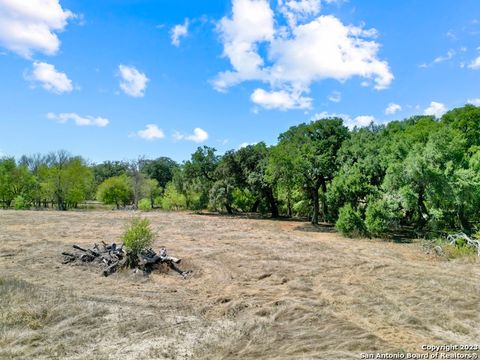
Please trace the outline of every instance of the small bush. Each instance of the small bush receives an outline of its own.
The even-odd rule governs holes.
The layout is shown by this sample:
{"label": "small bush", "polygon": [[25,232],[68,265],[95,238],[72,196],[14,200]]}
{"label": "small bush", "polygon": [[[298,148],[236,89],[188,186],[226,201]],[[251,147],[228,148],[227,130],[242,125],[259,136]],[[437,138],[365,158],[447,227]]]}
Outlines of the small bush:
{"label": "small bush", "polygon": [[351,237],[356,237],[361,236],[365,234],[365,225],[358,211],[354,210],[351,204],[345,204],[339,211],[339,216],[337,221],[335,225],[337,230],[340,231],[343,235]]}
{"label": "small bush", "polygon": [[23,196],[19,195],[17,196],[16,196],[13,202],[13,206],[15,210],[27,209],[29,208],[29,204],[28,203]]}
{"label": "small bush", "polygon": [[186,201],[185,196],[177,191],[173,183],[167,183],[164,194],[162,200],[162,208],[166,210],[180,210],[186,208]]}
{"label": "small bush", "polygon": [[148,211],[152,210],[151,203],[150,199],[144,198],[140,200],[138,204],[138,208],[143,211]]}
{"label": "small bush", "polygon": [[365,217],[365,222],[366,228],[369,234],[373,236],[380,236],[385,235],[394,223],[395,219],[395,215],[394,211],[388,201],[384,199],[380,199],[378,200],[374,200],[369,202],[366,210]]}
{"label": "small bush", "polygon": [[134,218],[131,223],[125,230],[121,237],[121,239],[127,249],[134,253],[138,253],[144,249],[150,247],[153,243],[154,238],[154,234],[150,227],[150,221],[145,218]]}

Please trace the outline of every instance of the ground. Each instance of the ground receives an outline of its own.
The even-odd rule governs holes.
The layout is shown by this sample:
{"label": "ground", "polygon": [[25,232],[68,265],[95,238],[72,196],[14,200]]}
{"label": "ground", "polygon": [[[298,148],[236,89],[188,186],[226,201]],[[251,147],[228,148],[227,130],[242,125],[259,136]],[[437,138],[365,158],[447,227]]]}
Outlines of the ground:
{"label": "ground", "polygon": [[402,244],[365,239],[346,239],[327,227],[313,227],[303,222],[266,220],[166,212],[141,213],[150,219],[157,234],[154,249],[166,246],[171,255],[183,258],[182,268],[194,270],[190,278],[184,279],[176,273],[155,273],[147,278],[129,271],[103,278],[97,269],[86,266],[62,265],[61,251],[69,251],[73,244],[89,246],[96,242],[117,242],[124,226],[135,213],[115,211],[57,212],[51,211],[0,211],[0,358],[55,359],[359,359],[362,352],[410,351],[419,353],[423,344],[480,344],[480,262],[462,259],[447,261],[424,253],[418,243]]}

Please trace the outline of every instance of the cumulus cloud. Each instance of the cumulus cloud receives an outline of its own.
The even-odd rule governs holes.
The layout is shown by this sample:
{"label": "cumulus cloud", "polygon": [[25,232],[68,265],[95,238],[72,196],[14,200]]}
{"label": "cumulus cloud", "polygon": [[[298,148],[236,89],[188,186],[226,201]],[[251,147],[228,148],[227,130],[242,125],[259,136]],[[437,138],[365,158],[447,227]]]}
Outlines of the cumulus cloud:
{"label": "cumulus cloud", "polygon": [[140,130],[134,134],[140,138],[151,141],[158,139],[162,139],[166,136],[165,135],[162,129],[160,129],[157,125],[153,124],[147,124],[144,130]]}
{"label": "cumulus cloud", "polygon": [[375,121],[375,117],[370,115],[362,115],[354,118],[354,123],[359,125],[360,126],[367,126],[371,123]]}
{"label": "cumulus cloud", "polygon": [[468,66],[468,68],[475,70],[476,70],[480,69],[480,56],[478,57],[471,62]]}
{"label": "cumulus cloud", "polygon": [[66,123],[70,121],[74,122],[76,126],[90,126],[105,127],[109,124],[109,120],[105,118],[99,117],[87,116],[83,117],[75,113],[61,113],[57,114],[53,113],[47,113],[47,119],[54,120],[60,123]]}
{"label": "cumulus cloud", "polygon": [[321,7],[321,0],[279,0],[280,11],[284,15],[288,22],[291,27],[296,26],[298,22],[306,19],[310,16],[318,15],[320,11]]}
{"label": "cumulus cloud", "polygon": [[58,51],[60,44],[57,34],[65,29],[69,19],[76,17],[71,11],[63,9],[58,0],[25,0],[21,1],[11,0],[0,0],[0,45],[13,52],[25,58],[31,58],[34,52],[40,52],[47,55],[54,55]]}
{"label": "cumulus cloud", "polygon": [[181,140],[193,141],[194,142],[199,143],[203,142],[207,140],[209,136],[207,132],[204,130],[200,128],[196,128],[193,130],[193,134],[182,134],[178,132],[173,133],[173,138],[178,141]]}
{"label": "cumulus cloud", "polygon": [[178,24],[173,27],[170,32],[171,34],[171,44],[177,47],[181,44],[180,43],[181,38],[185,37],[189,34],[188,33],[189,22],[188,17],[183,24]]}
{"label": "cumulus cloud", "polygon": [[475,106],[480,106],[480,98],[476,98],[474,99],[469,99],[468,98],[467,103]]}
{"label": "cumulus cloud", "polygon": [[351,129],[356,127],[360,127],[369,126],[371,123],[376,121],[375,117],[370,115],[361,115],[354,118],[347,114],[339,113],[331,113],[325,111],[317,113],[311,117],[311,120],[314,121],[322,119],[333,118],[340,118],[344,120],[344,125]]}
{"label": "cumulus cloud", "polygon": [[337,91],[333,91],[328,97],[328,99],[329,101],[337,103],[341,101],[341,93]]}
{"label": "cumulus cloud", "polygon": [[120,87],[123,91],[126,94],[133,97],[143,97],[145,93],[146,87],[149,80],[147,76],[132,66],[121,65],[120,64],[118,68],[120,77],[121,77]]}
{"label": "cumulus cloud", "polygon": [[443,114],[447,112],[447,107],[443,104],[438,102],[432,101],[429,107],[427,107],[424,111],[424,115],[431,115],[437,117],[435,118],[440,118]]}
{"label": "cumulus cloud", "polygon": [[389,103],[389,104],[385,110],[385,114],[388,115],[392,115],[399,111],[403,110],[402,109],[401,105],[394,103]]}
{"label": "cumulus cloud", "polygon": [[25,75],[25,79],[34,82],[40,83],[43,88],[54,93],[59,94],[67,92],[71,92],[73,89],[72,82],[65,73],[56,70],[55,66],[47,63],[41,62],[34,62],[32,71]]}
{"label": "cumulus cloud", "polygon": [[[377,30],[343,24],[338,18],[331,15],[325,16],[318,16],[320,9],[320,2],[311,0],[295,1],[279,1],[278,10],[276,14],[267,0],[233,0],[232,16],[222,18],[218,26],[220,37],[224,47],[223,56],[229,59],[232,69],[219,73],[213,81],[215,89],[223,91],[244,81],[261,81],[270,84],[272,94],[287,92],[298,98],[308,92],[312,83],[330,78],[343,82],[354,76],[358,76],[372,81],[376,89],[383,89],[389,86],[393,78],[387,62],[380,60],[377,56],[380,45],[372,39],[377,36]],[[287,20],[287,26],[280,26],[281,22],[276,21],[279,15]],[[293,108],[300,108],[296,102],[291,102]],[[266,52],[258,51],[261,46]],[[251,96],[252,101],[257,97]]]}
{"label": "cumulus cloud", "polygon": [[278,109],[284,111],[290,109],[307,109],[311,108],[312,99],[308,97],[302,97],[299,92],[296,93],[292,92],[288,92],[284,90],[276,91],[266,91],[262,89],[258,88],[252,93],[251,98],[252,102],[267,109]]}

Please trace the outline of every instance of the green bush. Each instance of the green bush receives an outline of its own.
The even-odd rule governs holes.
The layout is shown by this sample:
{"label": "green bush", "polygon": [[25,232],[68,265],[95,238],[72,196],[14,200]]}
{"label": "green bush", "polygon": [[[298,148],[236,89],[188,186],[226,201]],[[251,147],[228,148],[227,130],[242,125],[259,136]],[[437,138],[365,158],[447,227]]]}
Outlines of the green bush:
{"label": "green bush", "polygon": [[343,235],[351,237],[356,237],[364,235],[366,232],[365,225],[358,211],[353,209],[352,204],[345,204],[339,211],[339,216],[337,221],[335,225],[337,230],[341,232]]}
{"label": "green bush", "polygon": [[29,204],[28,203],[24,197],[20,195],[19,195],[17,196],[16,196],[13,202],[13,206],[15,210],[27,209],[29,208]]}
{"label": "green bush", "polygon": [[390,228],[394,225],[395,219],[395,212],[391,205],[386,199],[370,200],[366,210],[365,217],[365,221],[366,229],[370,235],[375,236],[381,236],[386,234]]}
{"label": "green bush", "polygon": [[139,253],[140,251],[149,247],[153,244],[154,236],[155,236],[150,226],[150,221],[145,218],[134,218],[129,226],[125,230],[121,237],[123,243],[127,249],[134,253]]}
{"label": "green bush", "polygon": [[232,193],[232,205],[235,209],[239,209],[243,212],[247,212],[251,211],[252,208],[256,200],[256,199],[252,194],[249,189],[235,188]]}
{"label": "green bush", "polygon": [[152,210],[151,203],[150,199],[144,198],[140,200],[138,204],[138,208],[143,211],[148,211]]}
{"label": "green bush", "polygon": [[173,183],[168,183],[165,190],[162,200],[162,208],[166,210],[178,210],[186,208],[186,201],[185,196],[177,191]]}

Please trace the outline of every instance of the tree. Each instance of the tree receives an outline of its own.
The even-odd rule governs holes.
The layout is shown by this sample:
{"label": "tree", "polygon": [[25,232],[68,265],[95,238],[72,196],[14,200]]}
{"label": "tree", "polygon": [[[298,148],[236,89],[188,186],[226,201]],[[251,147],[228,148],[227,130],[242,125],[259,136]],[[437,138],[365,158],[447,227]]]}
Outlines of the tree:
{"label": "tree", "polygon": [[129,181],[126,175],[122,175],[120,176],[115,176],[107,179],[99,185],[97,191],[96,198],[106,204],[115,204],[118,210],[121,204],[124,206],[129,203],[132,199],[132,192],[130,186]]}
{"label": "tree", "polygon": [[[288,130],[280,135],[279,140],[278,147],[282,148],[281,152],[287,156],[282,162],[288,162],[288,168],[293,172],[290,174],[303,189],[312,203],[313,212],[312,210],[311,223],[317,224],[320,217],[320,199],[323,205],[322,214],[322,218],[325,219],[328,211],[325,199],[325,195],[327,191],[327,184],[332,180],[337,167],[336,156],[343,142],[349,135],[348,130],[343,124],[343,120],[338,118],[329,118],[315,121],[309,124],[302,124],[292,127]],[[319,192],[321,189],[321,199]]]}
{"label": "tree", "polygon": [[105,180],[111,177],[127,174],[128,170],[128,163],[124,161],[104,161],[103,163],[97,164],[92,166],[93,173],[94,177],[94,183],[95,187],[102,183]]}
{"label": "tree", "polygon": [[237,167],[239,170],[238,180],[243,187],[247,187],[250,191],[257,199],[252,208],[252,212],[256,212],[261,199],[265,199],[270,210],[271,214],[274,218],[279,216],[278,203],[274,190],[276,178],[268,176],[269,155],[270,150],[265,143],[261,142],[256,144],[247,146],[242,148],[237,151],[236,156]]}
{"label": "tree", "polygon": [[73,157],[65,151],[62,150],[55,153],[48,154],[49,158],[48,162],[50,166],[44,169],[45,180],[43,186],[43,191],[49,194],[52,200],[56,203],[59,210],[67,210],[68,207],[75,207],[80,202],[86,199],[88,193],[92,186],[93,176],[91,169],[87,165],[85,161],[80,157]]}
{"label": "tree", "polygon": [[184,177],[183,179],[190,187],[194,187],[196,192],[200,192],[199,207],[204,208],[207,206],[209,198],[209,193],[212,186],[216,182],[215,171],[221,158],[216,154],[216,150],[217,149],[205,146],[203,147],[198,147],[196,151],[192,155],[190,160],[184,163],[183,168]]}
{"label": "tree", "polygon": [[28,169],[25,165],[17,165],[14,158],[4,158],[0,160],[0,198],[5,208],[7,208],[11,206],[13,200],[18,196],[23,196],[28,204],[32,198],[32,194],[35,184],[35,179]]}
{"label": "tree", "polygon": [[165,188],[166,184],[172,180],[174,171],[179,165],[173,160],[167,157],[160,157],[154,160],[145,160],[142,165],[142,172],[147,175],[151,179],[155,179],[158,183],[161,188]]}

